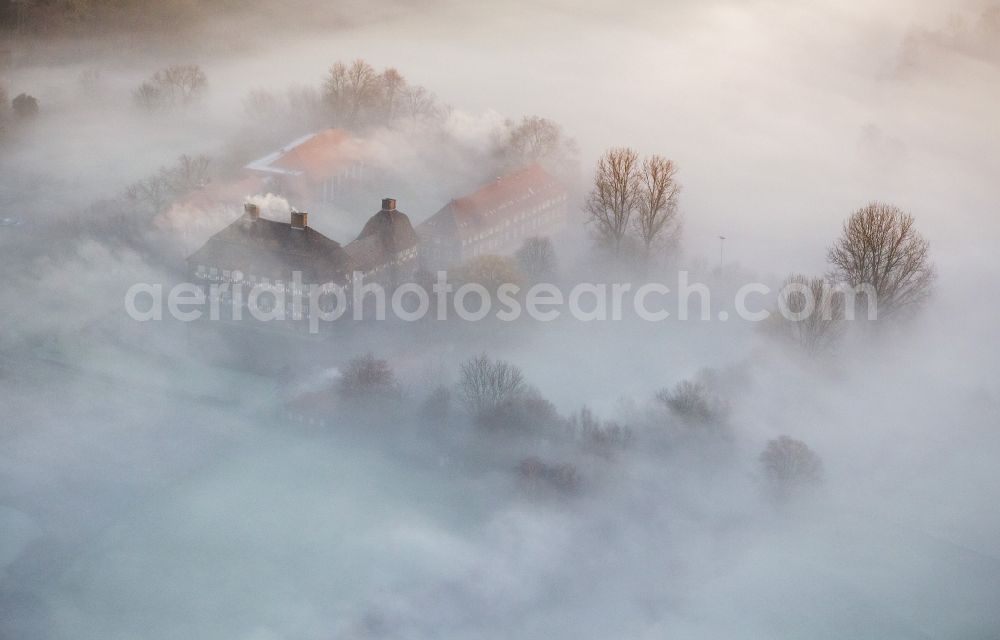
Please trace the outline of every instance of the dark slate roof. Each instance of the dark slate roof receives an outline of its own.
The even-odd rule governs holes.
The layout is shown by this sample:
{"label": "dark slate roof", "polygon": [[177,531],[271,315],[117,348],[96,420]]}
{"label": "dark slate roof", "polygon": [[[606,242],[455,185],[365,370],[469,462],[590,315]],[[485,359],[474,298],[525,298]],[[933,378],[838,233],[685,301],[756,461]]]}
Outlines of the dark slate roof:
{"label": "dark slate roof", "polygon": [[388,263],[397,253],[416,246],[420,241],[407,215],[400,211],[383,209],[372,216],[367,222],[356,240],[348,244],[345,248],[350,258],[352,268],[366,272],[376,267]]}
{"label": "dark slate roof", "polygon": [[213,236],[189,258],[189,263],[235,269],[266,276],[270,274],[287,274],[296,269],[331,279],[346,273],[348,265],[348,255],[339,243],[310,228],[293,229],[290,224],[261,218],[254,221],[245,215]]}

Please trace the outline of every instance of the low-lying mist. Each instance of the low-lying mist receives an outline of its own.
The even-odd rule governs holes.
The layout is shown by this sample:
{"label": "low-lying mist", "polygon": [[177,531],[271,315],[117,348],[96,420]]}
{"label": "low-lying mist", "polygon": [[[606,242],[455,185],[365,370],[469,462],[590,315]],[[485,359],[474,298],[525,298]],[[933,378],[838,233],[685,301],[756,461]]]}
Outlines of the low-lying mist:
{"label": "low-lying mist", "polygon": [[[0,638],[661,638],[994,638],[1000,631],[1000,430],[1000,350],[995,335],[1000,152],[1000,6],[986,2],[677,2],[579,5],[560,1],[481,6],[464,3],[242,3],[164,2],[158,28],[128,3],[82,3],[75,13],[51,2],[1,10],[0,255],[4,300],[0,312]],[[369,143],[381,172],[356,200],[309,210],[309,226],[346,246],[389,195],[416,225],[456,198],[497,180],[521,160],[515,138],[538,115],[557,140],[541,160],[569,188],[569,226],[554,242],[555,264],[547,275],[557,284],[661,281],[675,290],[680,272],[711,291],[711,319],[622,320],[346,321],[320,338],[276,339],[266,330],[228,342],[228,325],[200,328],[178,320],[138,323],[124,311],[125,292],[135,283],[175,284],[188,278],[187,256],[256,202],[266,218],[286,222],[292,196],[244,185],[244,166],[307,134],[336,125]],[[899,320],[850,323],[820,348],[805,348],[778,323],[748,322],[731,310],[738,288],[755,281],[776,289],[792,273],[824,278],[836,271],[828,253],[848,216],[876,200],[912,214],[937,274],[923,306]],[[673,159],[680,186],[678,231],[652,259],[631,243],[616,257],[588,213],[598,158],[616,146]],[[328,110],[330,66],[360,60],[405,76],[407,101],[391,119],[350,122]],[[174,65],[196,65],[205,78],[190,97],[166,92],[156,74]],[[475,376],[507,381],[502,399],[476,392]],[[758,295],[753,307],[774,309],[775,295]]]}

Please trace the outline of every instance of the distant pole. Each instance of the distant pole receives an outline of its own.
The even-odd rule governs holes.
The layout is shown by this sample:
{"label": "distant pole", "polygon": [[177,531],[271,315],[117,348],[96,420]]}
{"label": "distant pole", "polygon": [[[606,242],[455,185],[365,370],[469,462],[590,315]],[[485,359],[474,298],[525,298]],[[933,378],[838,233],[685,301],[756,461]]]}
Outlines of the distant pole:
{"label": "distant pole", "polygon": [[721,272],[724,264],[724,242],[726,239],[726,237],[721,235],[718,237],[720,241],[720,264],[719,266]]}

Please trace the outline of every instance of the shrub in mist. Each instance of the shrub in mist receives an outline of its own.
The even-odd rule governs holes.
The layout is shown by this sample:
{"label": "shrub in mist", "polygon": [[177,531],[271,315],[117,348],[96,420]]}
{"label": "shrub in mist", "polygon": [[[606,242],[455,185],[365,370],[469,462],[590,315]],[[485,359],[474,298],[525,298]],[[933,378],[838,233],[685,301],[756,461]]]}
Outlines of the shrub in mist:
{"label": "shrub in mist", "polygon": [[780,311],[773,313],[762,326],[764,331],[773,336],[787,341],[808,354],[815,355],[831,350],[843,335],[845,328],[844,316],[845,306],[844,295],[833,290],[832,284],[824,279],[794,274],[783,282],[779,295],[779,304],[791,317],[785,317]]}
{"label": "shrub in mist", "polygon": [[165,107],[165,100],[159,87],[148,81],[141,84],[133,90],[132,95],[133,102],[135,106],[145,111],[151,112],[159,110]]}
{"label": "shrub in mist", "polygon": [[526,386],[523,374],[519,368],[503,360],[492,360],[484,353],[465,362],[461,366],[458,387],[458,397],[471,416],[477,419],[498,413],[501,408],[526,390]]}
{"label": "shrub in mist", "polygon": [[520,248],[516,251],[515,256],[519,270],[524,276],[528,282],[540,282],[552,279],[556,276],[557,264],[556,254],[552,241],[547,237],[527,237],[523,242]]}
{"label": "shrub in mist", "polygon": [[728,412],[728,408],[725,402],[702,380],[686,380],[679,383],[672,388],[659,390],[656,395],[657,401],[667,408],[671,415],[686,425],[693,426],[718,425],[724,421]]}
{"label": "shrub in mist", "polygon": [[337,386],[337,392],[342,398],[354,400],[371,400],[381,398],[398,397],[401,392],[393,371],[386,360],[376,358],[371,352],[363,356],[350,360],[342,372],[342,376]]}
{"label": "shrub in mist", "polygon": [[574,439],[578,442],[584,450],[606,458],[613,457],[616,453],[628,448],[634,442],[634,435],[631,429],[614,421],[600,421],[588,407],[583,407],[580,411],[571,415],[567,421],[567,428]]}
{"label": "shrub in mist", "polygon": [[517,466],[517,472],[518,480],[523,490],[532,495],[541,495],[550,494],[567,495],[577,492],[580,487],[580,477],[575,466],[568,463],[559,463],[547,462],[537,457],[532,456],[523,459]]}
{"label": "shrub in mist", "polygon": [[521,390],[507,398],[492,410],[477,414],[477,422],[482,426],[496,430],[509,430],[539,434],[553,431],[560,424],[562,420],[553,404],[548,400],[533,386],[525,385]]}
{"label": "shrub in mist", "polygon": [[821,483],[823,475],[823,467],[821,458],[801,441],[784,435],[769,441],[766,447],[759,457],[764,488],[770,498],[779,502],[784,502],[817,486]]}
{"label": "shrub in mist", "polygon": [[155,72],[149,79],[138,86],[133,92],[133,103],[142,110],[153,111],[183,107],[198,101],[206,91],[208,83],[206,73],[196,64],[178,64],[166,67]]}
{"label": "shrub in mist", "polygon": [[34,97],[25,93],[21,93],[13,99],[11,105],[14,115],[21,119],[28,119],[37,116],[39,112],[39,105],[38,100]]}
{"label": "shrub in mist", "polygon": [[125,195],[127,202],[141,207],[149,213],[154,215],[162,212],[175,200],[207,184],[210,180],[211,158],[205,155],[185,155],[179,157],[173,166],[161,167],[157,173],[132,184],[126,189]]}

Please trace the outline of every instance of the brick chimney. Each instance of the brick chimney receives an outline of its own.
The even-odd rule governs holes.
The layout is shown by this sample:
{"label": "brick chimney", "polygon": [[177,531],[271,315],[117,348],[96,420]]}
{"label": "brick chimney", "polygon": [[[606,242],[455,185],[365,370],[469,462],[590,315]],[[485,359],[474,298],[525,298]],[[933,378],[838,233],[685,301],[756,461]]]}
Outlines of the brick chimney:
{"label": "brick chimney", "polygon": [[392,211],[396,210],[396,199],[392,198],[383,198],[381,208],[385,211]]}
{"label": "brick chimney", "polygon": [[307,227],[308,213],[292,210],[290,216],[290,225],[292,229],[304,230]]}
{"label": "brick chimney", "polygon": [[250,221],[255,221],[259,219],[260,215],[260,211],[258,205],[251,203],[245,203],[244,208],[246,214]]}

